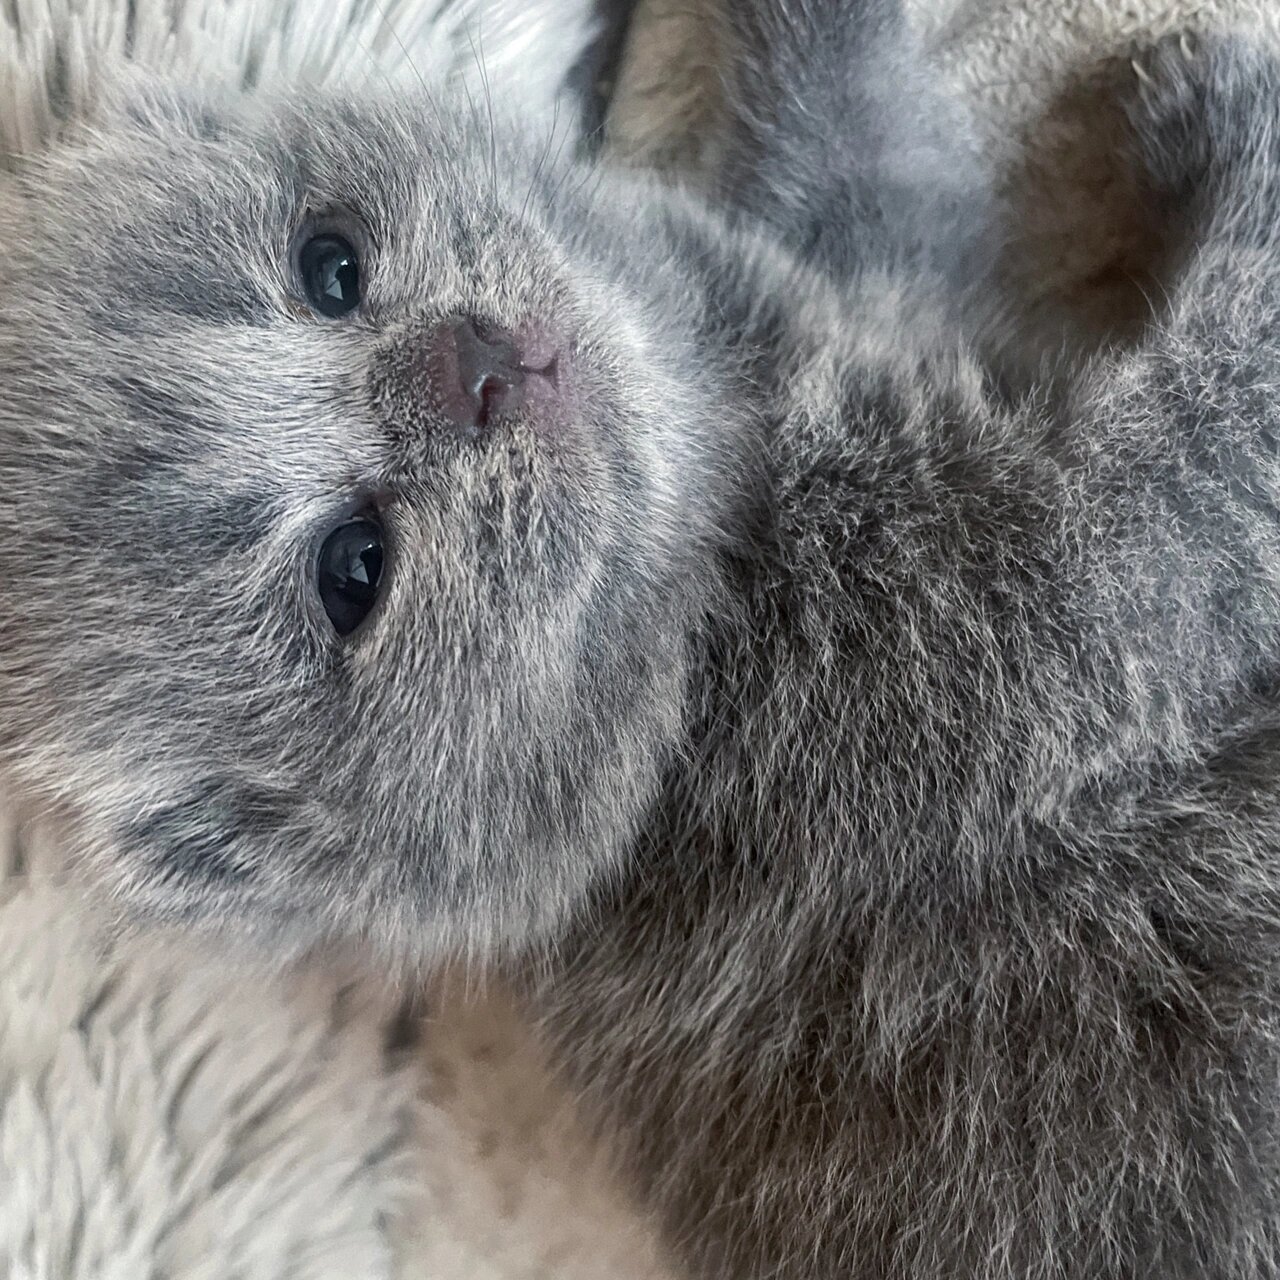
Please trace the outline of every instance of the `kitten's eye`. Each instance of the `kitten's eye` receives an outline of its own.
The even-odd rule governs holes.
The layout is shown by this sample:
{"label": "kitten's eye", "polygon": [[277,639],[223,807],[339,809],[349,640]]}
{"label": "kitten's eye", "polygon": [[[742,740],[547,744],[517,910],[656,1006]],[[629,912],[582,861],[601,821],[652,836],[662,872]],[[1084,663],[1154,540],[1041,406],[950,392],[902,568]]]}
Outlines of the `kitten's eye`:
{"label": "kitten's eye", "polygon": [[369,614],[377,600],[384,558],[382,529],[372,519],[362,517],[347,521],[332,531],[321,546],[317,566],[317,585],[321,601],[336,632],[344,637],[352,633]]}
{"label": "kitten's eye", "polygon": [[334,319],[352,312],[360,303],[360,274],[358,256],[351,244],[339,236],[326,234],[313,237],[302,246],[298,259],[302,281],[310,306],[323,315]]}

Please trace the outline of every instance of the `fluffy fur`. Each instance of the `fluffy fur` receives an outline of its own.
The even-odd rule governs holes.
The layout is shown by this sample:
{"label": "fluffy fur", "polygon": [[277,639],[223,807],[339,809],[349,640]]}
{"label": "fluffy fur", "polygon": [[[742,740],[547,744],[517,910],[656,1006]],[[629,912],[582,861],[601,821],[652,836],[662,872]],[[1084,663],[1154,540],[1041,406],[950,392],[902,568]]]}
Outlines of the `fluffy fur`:
{"label": "fluffy fur", "polygon": [[565,124],[565,133],[583,96],[592,115],[599,113],[595,77],[610,73],[628,13],[618,0],[338,0],[324,5],[304,0],[137,0],[113,5],[92,0],[4,0],[0,5],[0,168],[49,143],[64,122],[74,122],[91,109],[106,67],[121,58],[167,75],[185,85],[235,86],[243,91],[292,83],[394,87],[445,86],[479,100],[495,85],[504,103],[530,118]]}
{"label": "fluffy fur", "polygon": [[[714,454],[694,425],[717,416],[734,436],[718,373],[702,369],[686,335],[703,305],[671,260],[652,264],[618,252],[652,233],[619,195],[585,190],[547,131],[520,145],[495,136],[485,103],[444,111],[427,95],[189,96],[124,72],[88,127],[13,174],[0,200],[5,298],[0,305],[0,366],[6,379],[4,472],[14,487],[0,543],[41,547],[14,567],[15,614],[0,659],[0,685],[12,698],[0,747],[11,784],[35,804],[72,810],[83,849],[128,901],[168,917],[253,918],[301,938],[335,927],[434,948],[521,937],[550,918],[630,837],[678,729],[687,618],[704,606],[720,497]],[[422,380],[417,357],[435,324],[458,311],[510,326],[534,319],[563,333],[568,418],[554,426],[554,448],[526,421],[479,453],[452,437]],[[385,505],[394,561],[381,624],[355,646],[340,645],[318,606],[314,565],[319,540],[354,508]],[[366,307],[338,325],[306,311],[292,258],[299,239],[337,223],[365,252]],[[658,317],[642,299],[653,275],[672,314]]]}
{"label": "fluffy fur", "polygon": [[[1280,631],[1277,290],[1280,69],[1272,58],[1231,44],[1198,54],[1174,43],[1140,62],[1131,160],[1168,237],[1164,295],[1141,343],[1088,364],[1062,400],[1006,399],[912,287],[912,241],[868,260],[866,247],[914,218],[845,224],[842,244],[828,219],[815,238],[806,216],[848,190],[847,168],[810,165],[794,137],[816,127],[873,192],[896,193],[918,99],[894,112],[890,85],[863,79],[860,112],[847,105],[848,85],[810,87],[795,124],[744,105],[769,157],[745,193],[791,239],[849,273],[846,291],[792,281],[787,309],[755,302],[743,342],[771,352],[762,371],[766,486],[749,552],[731,567],[736,609],[713,632],[683,761],[672,770],[630,876],[599,895],[546,990],[551,1032],[585,1098],[622,1124],[641,1186],[666,1211],[669,1234],[700,1276],[1203,1280],[1274,1277],[1279,1266],[1277,748],[1273,674]],[[859,5],[791,4],[749,52],[786,84]]]}
{"label": "fluffy fur", "polygon": [[0,1274],[11,1280],[193,1280],[238,1275],[262,1280],[400,1280],[395,1235],[420,1173],[413,1146],[417,1080],[403,1051],[389,1052],[396,1002],[371,984],[331,972],[274,981],[259,965],[205,951],[186,936],[128,946],[110,946],[94,931],[95,913],[58,883],[55,833],[6,826],[0,838],[0,1214]]}
{"label": "fluffy fur", "polygon": [[[20,173],[2,196],[3,548],[17,615],[0,654],[1,758],[30,804],[67,809],[87,860],[128,902],[165,915],[254,925],[274,937],[347,930],[421,952],[524,942],[579,921],[544,968],[547,1027],[586,1098],[623,1127],[636,1179],[666,1215],[670,1240],[703,1276],[1270,1277],[1278,1266],[1277,1039],[1273,659],[1280,636],[1275,221],[1280,192],[1280,68],[1238,46],[1153,55],[1133,107],[1135,167],[1170,230],[1165,296],[1142,343],[1087,365],[1061,400],[1012,395],[974,356],[957,319],[988,204],[976,164],[939,192],[936,158],[973,153],[958,115],[920,92],[909,38],[888,4],[801,0],[754,8],[740,31],[720,217],[670,192],[596,177],[492,128],[486,112],[367,95],[221,102],[126,81],[50,162]],[[478,447],[455,442],[408,370],[430,324],[459,309],[508,326],[536,320],[562,334],[572,389],[554,423],[522,418]],[[346,647],[317,618],[311,574],[316,539],[355,501],[382,501],[395,539],[388,594],[374,623]],[[300,311],[289,248],[310,217],[341,218],[369,251],[369,302],[360,317],[326,324]],[[804,84],[802,109],[765,113],[754,86]]]}

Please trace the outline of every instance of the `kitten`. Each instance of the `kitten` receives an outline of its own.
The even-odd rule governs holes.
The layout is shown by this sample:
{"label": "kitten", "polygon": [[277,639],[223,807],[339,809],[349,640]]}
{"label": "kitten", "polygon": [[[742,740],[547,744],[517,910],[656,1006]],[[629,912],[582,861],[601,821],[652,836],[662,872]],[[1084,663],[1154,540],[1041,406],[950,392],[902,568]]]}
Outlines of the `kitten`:
{"label": "kitten", "polygon": [[0,654],[0,768],[28,804],[61,810],[87,866],[135,910],[254,931],[285,951],[321,934],[360,934],[394,954],[534,954],[548,1030],[586,1101],[620,1130],[637,1181],[664,1216],[672,1245],[702,1277],[1253,1277],[1274,1276],[1280,1256],[1276,957],[1279,938],[1273,665],[1280,637],[1280,469],[1276,465],[1280,65],[1242,46],[1152,54],[1134,107],[1135,161],[1184,248],[1144,341],[1087,365],[1062,399],[1009,393],[965,333],[991,203],[961,117],[931,93],[896,8],[881,0],[796,0],[738,12],[720,212],[656,184],[581,167],[470,106],[375,94],[217,99],[123,76],[57,152],[0,185],[1,546],[12,605]]}

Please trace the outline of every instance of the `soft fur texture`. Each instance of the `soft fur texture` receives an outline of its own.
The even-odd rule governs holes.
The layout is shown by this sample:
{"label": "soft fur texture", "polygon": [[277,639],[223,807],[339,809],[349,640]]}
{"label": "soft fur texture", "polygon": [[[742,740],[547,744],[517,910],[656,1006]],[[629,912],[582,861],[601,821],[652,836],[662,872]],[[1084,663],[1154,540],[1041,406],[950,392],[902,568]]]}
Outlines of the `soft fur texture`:
{"label": "soft fur texture", "polygon": [[207,952],[185,936],[124,948],[104,943],[94,910],[60,882],[56,837],[30,829],[5,831],[0,872],[0,1272],[9,1280],[217,1280],[236,1274],[258,1280],[386,1280],[396,1276],[396,1227],[413,1200],[418,1170],[413,1140],[418,1084],[407,1055],[386,1050],[397,1003],[374,985],[332,969],[280,980],[251,963]]}
{"label": "soft fur texture", "polygon": [[[1126,89],[1134,51],[1165,35],[1233,33],[1274,41],[1280,32],[1280,9],[1266,0],[1103,0],[906,0],[927,55],[928,75],[964,102],[1001,197],[1010,205],[1000,274],[1020,303],[1020,337],[1034,356],[1134,332],[1147,313],[1146,293],[1158,286],[1148,275],[1150,223],[1122,154],[1126,125],[1116,105]],[[613,154],[629,164],[675,171],[694,182],[714,171],[724,134],[724,63],[734,7],[725,0],[641,0],[611,117]]]}
{"label": "soft fur texture", "polygon": [[[248,1280],[437,1280],[618,1274],[624,1263],[641,1277],[652,1249],[610,1196],[599,1158],[584,1148],[565,1106],[530,1064],[514,1067],[510,1101],[501,1099],[491,1059],[521,1042],[491,999],[488,1014],[454,1015],[432,1035],[429,1061],[419,1053],[418,1020],[356,964],[326,953],[282,975],[279,955],[246,956],[181,935],[117,937],[115,908],[67,881],[66,855],[78,842],[55,823],[33,825],[10,812],[6,794],[0,878],[0,1270],[7,1280],[185,1280],[242,1275]],[[124,53],[182,83],[245,87],[246,66],[264,83],[317,82],[438,84],[455,72],[483,102],[482,72],[503,77],[505,100],[555,124],[557,143],[567,136],[576,103],[551,101],[555,75],[593,64],[590,13],[584,4],[439,5],[72,4],[21,0],[0,7],[0,170],[28,164],[95,106],[103,71]],[[496,1132],[509,1155],[506,1169],[485,1158]]]}
{"label": "soft fur texture", "polygon": [[[720,409],[712,456],[685,455],[662,501],[688,504],[700,539],[722,529],[726,618],[703,633],[704,580],[637,601],[640,645],[686,613],[697,664],[685,741],[632,740],[671,767],[636,860],[603,891],[567,971],[547,985],[556,1031],[589,1097],[630,1131],[638,1175],[668,1212],[674,1238],[707,1274],[1054,1275],[1269,1275],[1275,1268],[1271,1123],[1273,919],[1266,660],[1276,637],[1269,309],[1278,77],[1270,60],[1231,49],[1188,60],[1176,47],[1143,67],[1153,87],[1137,112],[1135,170],[1171,228],[1168,306],[1141,347],[1090,366],[1061,409],[1001,396],[965,353],[929,262],[951,263],[920,220],[901,244],[876,225],[818,260],[833,283],[749,236],[740,242],[679,200],[656,223],[636,221],[606,193],[588,206],[614,235],[581,227],[576,193],[533,205],[573,265],[651,297],[641,341],[615,354],[623,380],[698,368],[697,386],[663,388],[664,431],[705,421],[719,391],[745,410],[739,429]],[[108,821],[139,763],[134,741],[69,754],[83,711],[105,712],[106,646],[96,628],[85,647],[84,682],[56,688],[47,655],[28,642],[9,670],[35,681],[51,712],[14,724],[77,779],[41,776],[39,756],[17,761],[29,795],[60,794],[88,850],[170,909],[214,904],[178,860],[142,861],[153,843]],[[179,155],[263,136],[163,101],[134,122],[137,143]],[[759,188],[725,184],[804,254],[812,244],[777,194],[815,174],[786,164],[791,137],[772,140]],[[285,844],[219,808],[180,811],[233,850],[255,894],[283,887],[263,855]],[[823,47],[817,3],[747,53],[764,60]],[[529,864],[459,858],[467,832],[440,856],[524,893],[535,883]],[[883,109],[892,82],[832,87],[840,121]],[[399,932],[401,909],[380,898],[342,904],[363,925]],[[893,189],[881,167],[920,141],[907,132],[899,149],[856,158],[869,192]],[[602,672],[613,688],[649,698],[665,687],[618,665]],[[96,359],[119,357],[107,321],[80,284],[77,306],[98,323]],[[150,668],[199,682],[207,643],[188,640],[179,667]],[[72,524],[51,562],[55,582],[86,551]],[[645,263],[618,254],[626,228],[656,228]],[[495,886],[445,878],[467,907]],[[400,142],[365,119],[361,132],[394,157]],[[548,535],[576,519],[573,504],[547,508]],[[145,629],[148,608],[131,604],[111,625]],[[33,448],[22,465],[58,466],[60,449]],[[417,800],[379,793],[394,808],[383,835]],[[558,863],[549,908],[561,906],[567,863]],[[131,764],[109,787],[101,760]],[[966,197],[933,226],[949,235]],[[481,528],[503,537],[507,528],[481,510]],[[888,135],[922,118],[901,110]],[[493,260],[479,255],[479,298]],[[522,679],[521,664],[483,678]]]}
{"label": "soft fur texture", "polygon": [[[494,141],[502,104],[455,93],[445,109],[424,85],[394,95],[379,83],[323,95],[212,85],[200,96],[123,68],[68,121],[65,142],[16,167],[0,196],[0,234],[7,247],[0,353],[7,385],[3,469],[31,498],[7,507],[10,536],[42,543],[40,559],[22,558],[11,585],[24,610],[0,657],[0,685],[16,694],[0,744],[10,785],[33,806],[73,809],[72,838],[127,902],[169,918],[256,919],[277,938],[356,929],[429,954],[522,937],[555,917],[592,870],[617,858],[671,740],[683,671],[681,620],[704,590],[699,522],[715,520],[693,421],[713,412],[716,380],[697,378],[673,325],[655,339],[642,316],[618,325],[643,276],[592,268],[602,234],[553,128]],[[435,324],[460,311],[496,324],[546,326],[564,346],[563,389],[573,420],[555,424],[561,447],[543,450],[530,423],[480,456],[448,433],[418,363]],[[363,506],[387,505],[395,565],[383,610],[404,618],[343,647],[318,607],[313,557],[327,530]],[[302,239],[336,227],[365,252],[366,308],[349,324],[335,324],[306,311],[293,258]],[[66,496],[26,488],[31,466]],[[646,234],[627,214],[614,234]]]}
{"label": "soft fur texture", "polygon": [[557,120],[576,69],[597,70],[596,40],[612,44],[619,26],[607,0],[336,0],[330,4],[307,0],[131,0],[129,4],[90,0],[5,0],[0,5],[0,162],[44,147],[61,126],[91,108],[106,67],[123,58],[188,85],[233,86],[243,91],[295,82],[445,88],[482,98],[488,84],[496,84],[508,108],[545,121]]}
{"label": "soft fur texture", "polygon": [[[765,492],[748,552],[732,563],[737,607],[714,629],[683,760],[673,768],[631,875],[600,893],[545,991],[553,1035],[580,1090],[628,1133],[638,1176],[699,1276],[1270,1278],[1280,1265],[1277,1081],[1280,1070],[1280,927],[1274,683],[1280,628],[1280,471],[1277,467],[1280,62],[1245,45],[1172,42],[1141,58],[1129,102],[1129,163],[1161,237],[1152,261],[1161,290],[1141,340],[1083,365],[1061,398],[1003,397],[939,316],[934,294],[913,294],[913,242],[875,254],[884,227],[916,229],[870,205],[872,235],[854,219],[837,253],[806,219],[846,193],[850,167],[872,191],[895,193],[919,108],[895,110],[893,81],[804,82],[842,38],[873,41],[889,27],[840,28],[862,6],[798,2],[746,47],[755,69],[732,82],[727,120],[765,121],[744,199],[843,278],[837,293],[793,281],[739,312],[766,423]],[[808,83],[798,118],[755,111],[754,84]],[[825,125],[844,166],[810,168],[804,139]]]}

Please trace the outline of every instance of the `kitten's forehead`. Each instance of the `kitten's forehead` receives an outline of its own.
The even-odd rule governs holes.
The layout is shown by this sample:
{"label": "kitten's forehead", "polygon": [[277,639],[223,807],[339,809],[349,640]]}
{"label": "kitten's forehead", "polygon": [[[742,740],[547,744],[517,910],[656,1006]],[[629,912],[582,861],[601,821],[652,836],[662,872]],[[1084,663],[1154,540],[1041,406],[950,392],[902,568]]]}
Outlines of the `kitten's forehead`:
{"label": "kitten's forehead", "polygon": [[293,199],[321,206],[331,202],[357,211],[372,224],[382,219],[398,225],[409,214],[432,214],[456,221],[485,221],[516,192],[527,193],[525,154],[508,141],[498,148],[474,105],[454,103],[447,107],[426,94],[370,95],[358,99],[339,92],[317,92],[258,104],[239,121],[233,144],[241,145]]}
{"label": "kitten's forehead", "polygon": [[103,219],[147,211],[153,201],[174,198],[185,190],[211,207],[244,203],[252,214],[270,196],[272,204],[291,207],[308,198],[341,201],[363,207],[403,207],[455,196],[460,203],[495,195],[494,170],[498,160],[487,139],[487,125],[464,103],[447,107],[426,94],[364,94],[358,98],[340,91],[300,90],[287,95],[222,96],[209,90],[195,95],[134,76],[118,86],[81,129],[70,132],[64,145],[24,164],[29,198],[56,188],[80,186]]}

